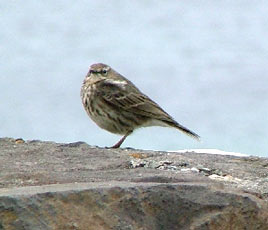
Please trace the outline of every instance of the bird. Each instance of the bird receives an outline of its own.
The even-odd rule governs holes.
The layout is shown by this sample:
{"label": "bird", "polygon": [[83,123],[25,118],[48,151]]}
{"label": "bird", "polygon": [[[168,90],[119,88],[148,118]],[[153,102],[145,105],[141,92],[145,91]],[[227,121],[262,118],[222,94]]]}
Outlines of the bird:
{"label": "bird", "polygon": [[108,65],[101,63],[97,63],[91,65],[82,85],[80,94],[84,108],[91,119],[101,128],[115,134],[124,135],[117,143],[109,148],[119,148],[128,136],[135,130],[142,127],[158,126],[175,128],[187,135],[196,139],[199,140],[200,136],[177,122],[155,102],[143,93],[129,80],[116,71]]}

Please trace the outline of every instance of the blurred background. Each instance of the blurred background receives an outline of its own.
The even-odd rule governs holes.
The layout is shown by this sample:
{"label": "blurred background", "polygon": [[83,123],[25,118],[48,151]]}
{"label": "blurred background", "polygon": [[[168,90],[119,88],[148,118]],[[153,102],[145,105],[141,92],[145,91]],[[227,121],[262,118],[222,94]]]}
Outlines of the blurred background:
{"label": "blurred background", "polygon": [[198,148],[212,148],[261,156],[268,156],[268,2],[263,0],[234,0],[219,1],[207,0],[195,1],[191,0],[173,1],[126,1],[120,0],[80,1],[0,1],[0,137],[7,137],[64,142],[84,141],[91,145],[110,146],[122,138],[97,127],[88,117],[82,106],[80,95],[80,87],[90,65],[97,62],[106,63],[125,76],[155,101],[181,124],[191,129],[202,137],[201,144],[174,129],[155,127],[138,130],[125,141],[122,147],[128,147],[158,150],[172,150]]}

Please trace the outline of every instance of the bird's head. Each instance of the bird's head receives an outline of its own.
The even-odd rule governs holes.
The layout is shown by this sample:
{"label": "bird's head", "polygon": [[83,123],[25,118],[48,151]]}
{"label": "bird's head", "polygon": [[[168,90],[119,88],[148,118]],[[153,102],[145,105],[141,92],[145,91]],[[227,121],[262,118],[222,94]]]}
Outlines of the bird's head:
{"label": "bird's head", "polygon": [[85,80],[91,84],[109,78],[109,76],[111,73],[111,67],[105,64],[99,63],[91,65],[89,70],[86,76],[86,78]]}
{"label": "bird's head", "polygon": [[99,63],[91,65],[89,70],[89,74],[93,74],[101,76],[107,76],[110,71],[111,71],[111,67],[105,64]]}
{"label": "bird's head", "polygon": [[109,66],[105,64],[101,63],[97,63],[91,65],[89,70],[84,81],[84,84],[89,85],[94,84],[101,81],[111,82],[115,84],[121,84],[119,85],[130,83],[129,81]]}

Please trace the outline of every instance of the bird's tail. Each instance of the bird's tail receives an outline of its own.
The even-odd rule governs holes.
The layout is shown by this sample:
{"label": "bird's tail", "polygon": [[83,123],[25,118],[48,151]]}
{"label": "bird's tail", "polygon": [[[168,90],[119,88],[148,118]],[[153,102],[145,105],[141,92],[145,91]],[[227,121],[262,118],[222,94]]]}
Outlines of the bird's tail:
{"label": "bird's tail", "polygon": [[187,128],[181,125],[175,121],[174,120],[172,121],[165,121],[165,123],[166,123],[170,126],[178,129],[185,134],[199,141],[200,141],[200,136],[195,133]]}

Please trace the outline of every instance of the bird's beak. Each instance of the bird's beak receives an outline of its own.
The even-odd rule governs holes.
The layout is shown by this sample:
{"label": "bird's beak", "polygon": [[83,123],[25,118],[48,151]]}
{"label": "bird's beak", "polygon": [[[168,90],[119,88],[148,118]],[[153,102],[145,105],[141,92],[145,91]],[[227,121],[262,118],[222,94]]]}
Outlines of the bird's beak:
{"label": "bird's beak", "polygon": [[90,68],[90,70],[88,72],[86,77],[90,77],[93,72]]}

